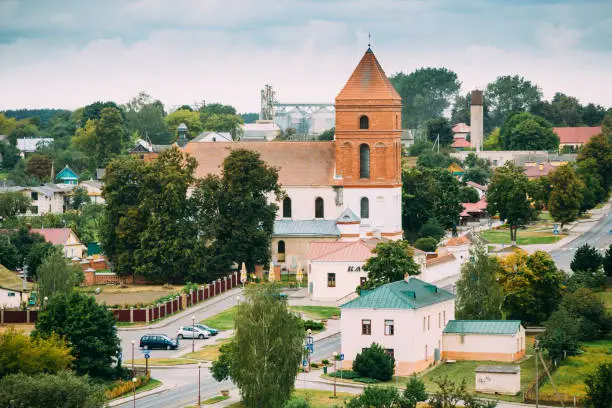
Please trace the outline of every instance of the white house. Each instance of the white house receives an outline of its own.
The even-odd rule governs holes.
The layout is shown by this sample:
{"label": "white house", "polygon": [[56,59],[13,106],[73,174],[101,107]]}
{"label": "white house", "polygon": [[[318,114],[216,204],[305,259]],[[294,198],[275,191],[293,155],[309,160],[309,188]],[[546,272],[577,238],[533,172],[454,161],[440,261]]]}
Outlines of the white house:
{"label": "white house", "polygon": [[17,186],[0,188],[0,193],[12,191],[21,192],[31,199],[31,207],[22,215],[43,215],[47,213],[60,214],[64,213],[66,195],[69,194],[74,186],[66,186],[63,188],[54,184],[48,183],[44,185],[33,187],[25,187]]}
{"label": "white house", "polygon": [[92,203],[97,204],[103,204],[106,202],[102,196],[102,192],[103,184],[100,180],[87,180],[83,181],[79,184],[79,187],[83,188],[87,191],[87,195],[88,195]]}
{"label": "white house", "polygon": [[450,320],[444,330],[442,352],[443,358],[450,360],[473,360],[490,361],[513,362],[521,359],[525,354],[526,347],[525,340],[525,330],[519,320]]}
{"label": "white house", "polygon": [[242,131],[241,141],[269,141],[273,140],[281,134],[281,128],[271,120],[258,120],[254,123],[250,123],[241,125]]}
{"label": "white house", "polygon": [[372,251],[380,239],[361,239],[356,241],[312,242],[307,257],[309,261],[308,270],[309,294],[313,300],[337,301],[354,293],[356,288],[367,279],[367,273],[363,268],[364,264],[372,255]]}
{"label": "white house", "polygon": [[16,141],[16,146],[19,151],[21,156],[23,157],[27,154],[33,153],[40,148],[52,143],[53,143],[53,138],[18,138]]}
{"label": "white house", "polygon": [[12,289],[0,286],[0,307],[7,308],[19,308],[22,302],[27,302],[29,294],[20,290]]}
{"label": "white house", "polygon": [[442,332],[448,320],[454,319],[455,297],[451,293],[413,277],[381,286],[373,290],[362,292],[361,296],[341,306],[341,350],[345,357],[342,368],[350,368],[357,354],[373,343],[379,344],[390,354],[394,356],[396,364],[396,375],[406,375],[423,370],[440,359],[440,351],[442,347]]}
{"label": "white house", "polygon": [[521,387],[520,365],[479,365],[475,371],[475,388],[476,392],[495,394],[517,395],[520,391]]}

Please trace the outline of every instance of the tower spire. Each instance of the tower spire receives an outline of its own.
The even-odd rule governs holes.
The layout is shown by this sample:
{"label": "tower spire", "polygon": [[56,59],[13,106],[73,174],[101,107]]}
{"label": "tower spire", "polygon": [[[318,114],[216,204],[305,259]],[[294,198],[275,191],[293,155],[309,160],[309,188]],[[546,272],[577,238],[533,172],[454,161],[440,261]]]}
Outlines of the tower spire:
{"label": "tower spire", "polygon": [[368,32],[368,49],[372,48],[371,47],[371,34],[372,33]]}

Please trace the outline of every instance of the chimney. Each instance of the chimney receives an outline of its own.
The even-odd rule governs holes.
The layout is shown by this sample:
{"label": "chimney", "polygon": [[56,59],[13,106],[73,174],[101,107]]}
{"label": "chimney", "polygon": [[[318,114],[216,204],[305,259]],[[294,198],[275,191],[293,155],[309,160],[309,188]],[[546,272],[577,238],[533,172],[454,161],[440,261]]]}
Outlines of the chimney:
{"label": "chimney", "polygon": [[475,90],[471,92],[470,129],[470,141],[471,147],[475,147],[477,151],[480,151],[482,147],[484,138],[483,117],[483,90]]}

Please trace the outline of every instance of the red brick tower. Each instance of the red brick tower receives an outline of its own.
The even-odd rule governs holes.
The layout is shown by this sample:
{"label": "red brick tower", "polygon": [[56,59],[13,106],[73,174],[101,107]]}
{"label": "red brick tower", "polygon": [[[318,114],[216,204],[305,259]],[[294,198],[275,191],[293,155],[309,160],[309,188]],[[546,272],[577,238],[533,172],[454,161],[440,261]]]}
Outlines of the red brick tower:
{"label": "red brick tower", "polygon": [[340,184],[346,187],[401,187],[401,98],[391,84],[371,49],[369,47],[346,84],[335,100],[336,116],[335,142],[336,160],[336,174],[342,177]]}

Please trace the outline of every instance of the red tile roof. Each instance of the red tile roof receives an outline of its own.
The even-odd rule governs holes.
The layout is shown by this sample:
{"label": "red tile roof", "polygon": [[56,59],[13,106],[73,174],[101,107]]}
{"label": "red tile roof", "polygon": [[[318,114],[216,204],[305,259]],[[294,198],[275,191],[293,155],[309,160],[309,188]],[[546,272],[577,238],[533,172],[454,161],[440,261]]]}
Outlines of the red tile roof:
{"label": "red tile roof", "polygon": [[452,128],[453,133],[469,133],[471,129],[470,126],[464,123],[456,123]]}
{"label": "red tile roof", "polygon": [[590,138],[602,132],[601,125],[596,127],[554,127],[553,130],[559,137],[560,141],[560,144],[583,144],[588,142]]}
{"label": "red tile roof", "polygon": [[244,142],[222,143],[189,143],[184,147],[184,151],[194,156],[198,162],[195,176],[199,178],[205,177],[209,174],[221,174],[223,160],[228,156],[232,149],[248,149],[260,153],[261,159],[270,166],[279,168],[279,181],[281,185],[290,186],[324,186],[333,185],[333,179],[335,163],[335,157],[334,142]]}
{"label": "red tile roof", "polygon": [[485,211],[487,206],[486,197],[482,197],[478,202],[474,203],[461,203],[461,204],[464,208],[464,210],[459,215],[464,217],[469,216],[470,211],[471,212],[481,212]]}
{"label": "red tile roof", "polygon": [[306,257],[309,261],[324,261],[328,262],[357,261],[364,262],[372,256],[372,245],[361,240],[350,242],[312,242]]}
{"label": "red tile roof", "polygon": [[71,228],[46,228],[42,229],[31,229],[31,233],[37,233],[43,236],[47,242],[49,242],[55,245],[65,245],[69,238],[71,232]]}
{"label": "red tile roof", "polygon": [[471,147],[471,143],[464,138],[455,138],[453,143],[450,146],[454,148],[466,148]]}
{"label": "red tile roof", "polygon": [[426,265],[427,267],[435,265],[452,261],[456,259],[456,258],[453,253],[449,253],[444,255],[439,255],[435,257],[431,258],[426,259]]}
{"label": "red tile roof", "polygon": [[548,162],[543,162],[545,163],[538,164],[531,166],[526,166],[524,170],[524,174],[529,178],[538,178],[542,176],[546,176],[556,168]]}
{"label": "red tile roof", "polygon": [[461,236],[457,237],[453,237],[448,240],[445,245],[447,247],[457,246],[468,245],[471,243],[470,239],[465,236]]}
{"label": "red tile roof", "polygon": [[336,103],[340,103],[359,100],[363,103],[363,100],[391,100],[393,105],[401,105],[401,98],[390,82],[387,76],[372,51],[368,49],[362,58],[344,87],[336,97]]}

